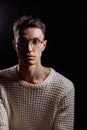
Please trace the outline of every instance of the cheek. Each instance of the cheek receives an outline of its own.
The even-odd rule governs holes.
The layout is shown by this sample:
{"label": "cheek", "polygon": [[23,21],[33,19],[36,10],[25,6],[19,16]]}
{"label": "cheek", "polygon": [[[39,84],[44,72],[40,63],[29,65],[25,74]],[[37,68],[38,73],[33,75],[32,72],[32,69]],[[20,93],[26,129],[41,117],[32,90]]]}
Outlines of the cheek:
{"label": "cheek", "polygon": [[25,50],[23,48],[19,48],[18,46],[17,50],[17,54],[19,58],[20,56],[23,57],[24,57],[25,53]]}
{"label": "cheek", "polygon": [[36,57],[41,57],[42,55],[42,51],[39,49],[35,51],[35,54],[38,56]]}

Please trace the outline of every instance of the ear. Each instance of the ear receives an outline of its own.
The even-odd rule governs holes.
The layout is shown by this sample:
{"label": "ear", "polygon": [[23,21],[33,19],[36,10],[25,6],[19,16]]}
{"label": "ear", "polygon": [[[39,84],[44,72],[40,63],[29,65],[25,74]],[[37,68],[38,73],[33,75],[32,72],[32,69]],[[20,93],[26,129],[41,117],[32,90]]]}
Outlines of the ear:
{"label": "ear", "polygon": [[44,40],[42,50],[43,52],[45,49],[47,44],[47,40]]}
{"label": "ear", "polygon": [[14,49],[16,50],[17,48],[17,44],[14,40],[12,41]]}

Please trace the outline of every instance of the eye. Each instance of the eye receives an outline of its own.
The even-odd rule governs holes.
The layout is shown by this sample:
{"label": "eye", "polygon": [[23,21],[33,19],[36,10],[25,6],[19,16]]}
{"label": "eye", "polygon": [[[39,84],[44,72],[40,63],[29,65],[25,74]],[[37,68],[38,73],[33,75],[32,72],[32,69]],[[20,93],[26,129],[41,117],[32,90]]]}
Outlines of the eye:
{"label": "eye", "polygon": [[19,44],[23,44],[27,43],[27,40],[23,37],[21,37],[19,38],[17,43]]}
{"label": "eye", "polygon": [[41,42],[40,41],[38,38],[35,38],[32,40],[33,44],[37,44]]}

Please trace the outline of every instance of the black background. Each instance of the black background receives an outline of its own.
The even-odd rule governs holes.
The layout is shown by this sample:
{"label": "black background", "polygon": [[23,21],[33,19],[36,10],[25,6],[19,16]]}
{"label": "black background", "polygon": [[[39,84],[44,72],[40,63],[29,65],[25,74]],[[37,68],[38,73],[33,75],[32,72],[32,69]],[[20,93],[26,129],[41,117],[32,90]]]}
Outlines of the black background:
{"label": "black background", "polygon": [[49,4],[43,1],[39,2],[31,2],[15,1],[9,2],[5,1],[7,2],[1,2],[0,5],[0,69],[3,69],[12,66],[17,63],[17,58],[15,50],[14,50],[12,45],[13,35],[12,29],[13,23],[16,19],[23,15],[29,15],[27,14],[33,15],[40,18],[45,23],[47,27],[46,38],[48,41],[47,47],[45,51],[43,53],[42,59],[42,63],[43,65],[52,67],[64,75],[68,78],[74,83],[75,87],[75,130],[80,130],[86,129],[86,118],[85,120],[86,112],[86,88],[87,86],[85,80],[86,82],[86,53],[87,33],[87,8],[74,8],[64,3],[63,6],[57,3],[53,2],[49,2]]}

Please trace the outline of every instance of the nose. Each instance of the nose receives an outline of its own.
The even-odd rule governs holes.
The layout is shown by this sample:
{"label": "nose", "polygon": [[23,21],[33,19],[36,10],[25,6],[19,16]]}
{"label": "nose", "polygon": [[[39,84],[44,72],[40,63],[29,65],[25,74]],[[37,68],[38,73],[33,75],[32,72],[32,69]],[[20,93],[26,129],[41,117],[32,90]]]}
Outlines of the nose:
{"label": "nose", "polygon": [[32,45],[30,41],[28,43],[28,50],[31,51],[32,51]]}

